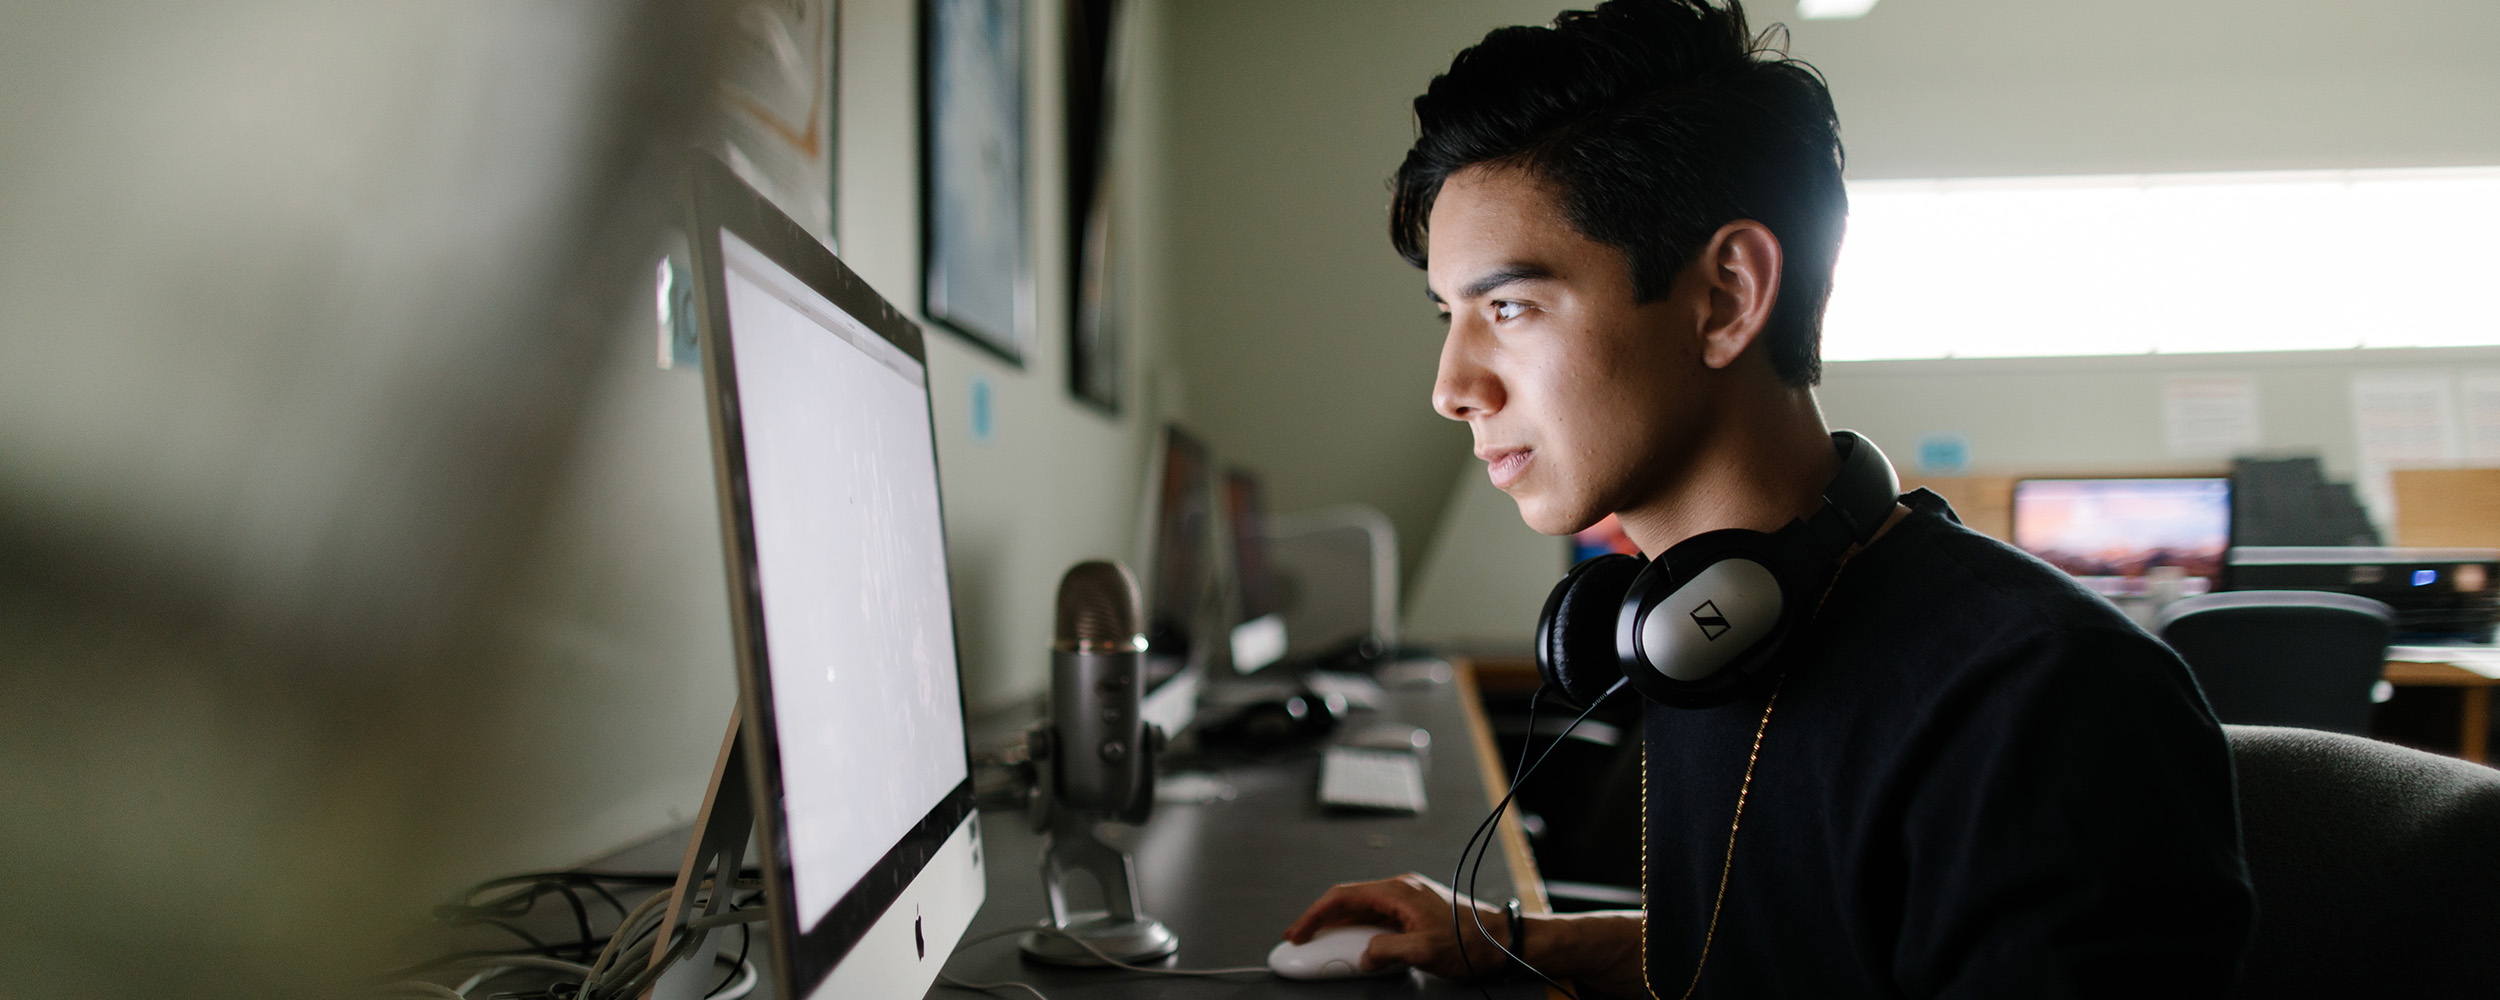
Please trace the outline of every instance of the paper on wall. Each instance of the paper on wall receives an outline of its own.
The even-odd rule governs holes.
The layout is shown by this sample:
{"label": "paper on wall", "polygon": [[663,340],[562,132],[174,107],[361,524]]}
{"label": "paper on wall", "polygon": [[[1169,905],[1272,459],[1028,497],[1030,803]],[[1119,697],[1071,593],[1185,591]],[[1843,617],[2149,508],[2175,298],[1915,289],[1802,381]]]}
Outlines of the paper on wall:
{"label": "paper on wall", "polygon": [[2392,535],[2397,518],[2390,471],[2397,468],[2452,466],[2460,456],[2460,431],[2456,403],[2456,380],[2446,371],[2385,371],[2355,373],[2350,387],[2358,451],[2359,490],[2382,532]]}
{"label": "paper on wall", "polygon": [[2227,457],[2256,449],[2261,441],[2255,376],[2244,374],[2203,375],[2169,375],[2164,382],[2164,417],[2166,450],[2173,456]]}

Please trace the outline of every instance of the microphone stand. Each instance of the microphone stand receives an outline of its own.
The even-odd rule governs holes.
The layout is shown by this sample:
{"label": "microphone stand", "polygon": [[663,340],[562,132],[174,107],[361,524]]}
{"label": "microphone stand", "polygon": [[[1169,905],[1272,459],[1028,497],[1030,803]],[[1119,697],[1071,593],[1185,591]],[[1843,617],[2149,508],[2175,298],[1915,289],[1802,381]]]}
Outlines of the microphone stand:
{"label": "microphone stand", "polygon": [[[1165,925],[1144,913],[1130,854],[1103,841],[1095,827],[1105,820],[1141,825],[1149,817],[1153,803],[1153,764],[1166,739],[1158,726],[1146,725],[1139,766],[1144,776],[1127,807],[1113,813],[1066,807],[1058,802],[1052,757],[1058,750],[1053,727],[1046,723],[1028,733],[1028,749],[1035,766],[1036,784],[1029,794],[1027,812],[1035,830],[1047,833],[1040,866],[1053,926],[1061,933],[1028,932],[1018,941],[1023,952],[1038,961],[1067,966],[1105,966],[1102,955],[1119,962],[1147,962],[1176,953],[1179,939]],[[1077,874],[1093,879],[1107,910],[1071,911],[1066,891]],[[1077,943],[1078,939],[1103,954],[1099,956]]]}

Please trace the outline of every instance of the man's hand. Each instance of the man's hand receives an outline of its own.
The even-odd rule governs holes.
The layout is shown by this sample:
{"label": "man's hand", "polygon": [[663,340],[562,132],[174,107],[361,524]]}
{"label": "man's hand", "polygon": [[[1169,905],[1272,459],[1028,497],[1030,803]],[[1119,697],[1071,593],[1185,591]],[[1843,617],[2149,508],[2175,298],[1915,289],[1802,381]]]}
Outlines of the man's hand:
{"label": "man's hand", "polygon": [[[1378,925],[1394,931],[1374,938],[1359,963],[1367,971],[1390,962],[1402,962],[1437,976],[1460,980],[1495,974],[1506,967],[1508,961],[1493,942],[1508,940],[1508,922],[1502,910],[1463,896],[1422,875],[1410,873],[1395,878],[1337,885],[1330,889],[1284,932],[1286,941],[1306,943],[1316,932],[1339,925]],[[1464,958],[1460,951],[1460,941],[1467,943]],[[1454,908],[1459,932],[1453,933]]]}

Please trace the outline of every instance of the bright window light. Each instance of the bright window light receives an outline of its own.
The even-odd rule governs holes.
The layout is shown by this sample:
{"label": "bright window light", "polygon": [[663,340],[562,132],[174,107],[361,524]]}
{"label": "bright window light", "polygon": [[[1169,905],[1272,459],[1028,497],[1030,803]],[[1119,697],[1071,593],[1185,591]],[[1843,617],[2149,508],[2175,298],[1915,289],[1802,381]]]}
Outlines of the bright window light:
{"label": "bright window light", "polygon": [[2096,355],[2438,346],[2500,345],[2500,314],[2491,291],[2500,285],[2500,168],[1930,181],[1851,182],[1851,214],[1825,325],[1824,356],[1830,360]]}
{"label": "bright window light", "polygon": [[1798,0],[1798,16],[1802,19],[1847,19],[1864,16],[1879,0]]}

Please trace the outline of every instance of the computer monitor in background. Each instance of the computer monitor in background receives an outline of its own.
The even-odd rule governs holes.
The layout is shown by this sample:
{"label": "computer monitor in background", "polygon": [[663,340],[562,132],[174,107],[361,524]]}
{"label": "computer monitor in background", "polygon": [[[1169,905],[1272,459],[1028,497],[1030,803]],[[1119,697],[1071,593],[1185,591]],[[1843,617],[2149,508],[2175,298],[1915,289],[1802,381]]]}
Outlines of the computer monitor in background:
{"label": "computer monitor in background", "polygon": [[1567,569],[1591,558],[1607,554],[1640,555],[1639,550],[1624,531],[1615,515],[1609,514],[1596,523],[1570,536]]}
{"label": "computer monitor in background", "polygon": [[1214,512],[1211,460],[1206,446],[1176,426],[1166,425],[1158,463],[1159,487],[1154,495],[1154,540],[1147,586],[1149,659],[1166,661],[1170,668],[1202,659],[1205,651],[1195,646],[1204,629]]}
{"label": "computer monitor in background", "polygon": [[2110,479],[2025,479],[2014,484],[2012,526],[2016,546],[2064,570],[2103,596],[2132,596],[2147,593],[2147,576],[2157,567],[2176,567],[2184,576],[2181,594],[2198,594],[2217,587],[2231,535],[2231,489],[2225,478],[2114,478]]}
{"label": "computer monitor in background", "polygon": [[1140,574],[1146,606],[1148,643],[1145,693],[1139,710],[1146,722],[1162,727],[1167,735],[1177,735],[1194,720],[1211,647],[1201,639],[1211,626],[1209,596],[1215,509],[1210,455],[1205,445],[1175,425],[1166,425],[1156,456],[1148,468],[1149,487],[1141,517],[1146,524],[1148,548]]}
{"label": "computer monitor in background", "polygon": [[984,899],[925,359],[920,331],[819,244],[717,164],[706,160],[695,171],[690,224],[737,651],[743,748],[781,993],[785,997],[917,996],[926,991]]}
{"label": "computer monitor in background", "polygon": [[1275,588],[1267,542],[1267,525],[1260,481],[1253,472],[1236,467],[1227,469],[1222,481],[1222,498],[1228,539],[1230,608],[1227,622],[1232,665],[1240,673],[1261,669],[1283,658],[1288,648],[1288,637]]}

